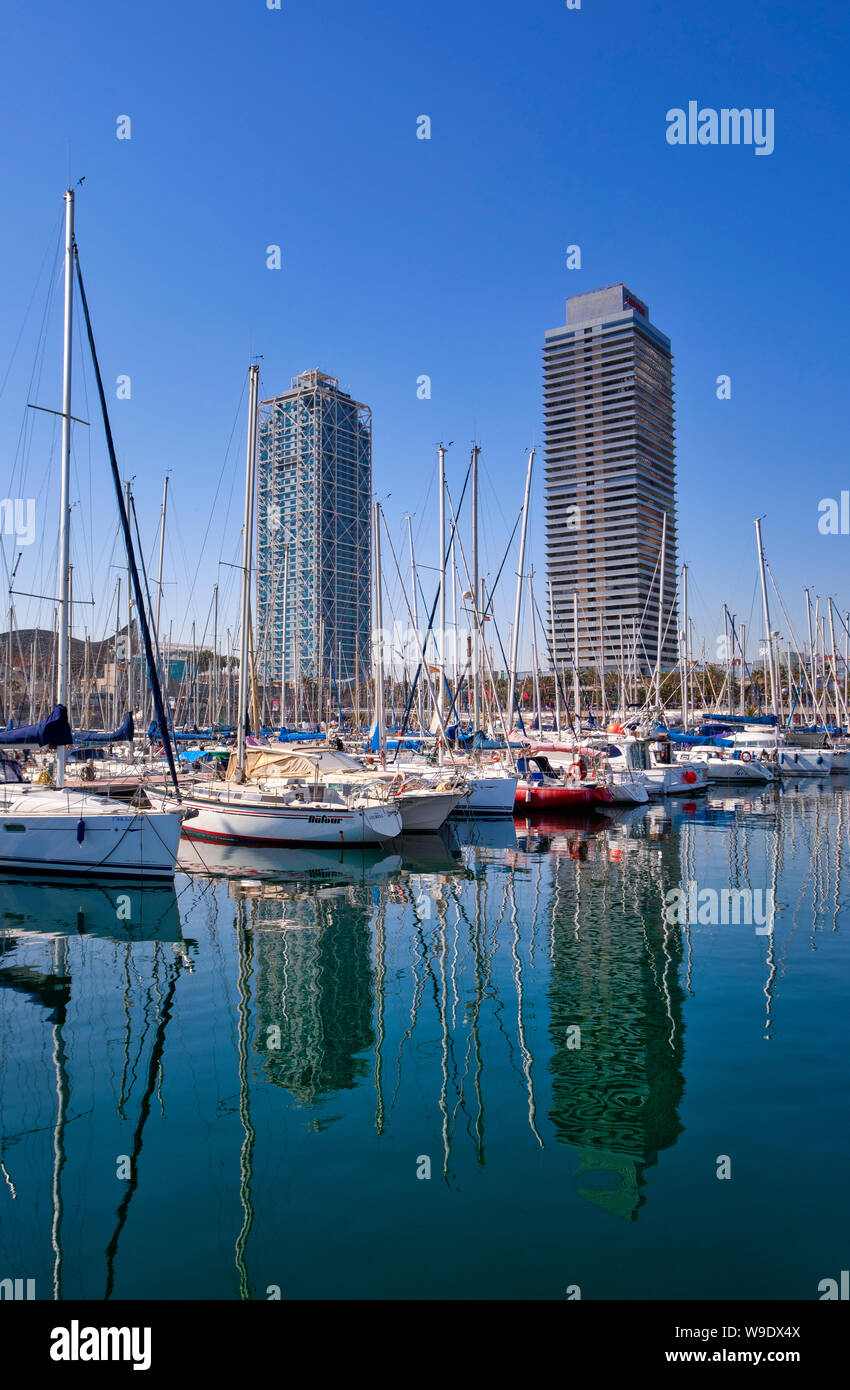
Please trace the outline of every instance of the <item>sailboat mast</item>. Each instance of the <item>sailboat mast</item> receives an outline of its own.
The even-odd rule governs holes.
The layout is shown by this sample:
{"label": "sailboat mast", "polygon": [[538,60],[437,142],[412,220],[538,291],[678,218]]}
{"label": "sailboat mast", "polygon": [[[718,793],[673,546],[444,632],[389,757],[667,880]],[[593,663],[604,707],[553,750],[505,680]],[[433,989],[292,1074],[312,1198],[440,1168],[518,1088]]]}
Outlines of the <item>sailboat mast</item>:
{"label": "sailboat mast", "polygon": [[533,446],[530,451],[525,488],[515,602],[514,619],[511,637],[510,677],[507,718],[508,728],[513,727],[514,719],[519,636],[522,596],[522,583],[524,564],[530,494],[534,459],[536,450]]}
{"label": "sailboat mast", "polygon": [[531,623],[532,653],[533,663],[533,682],[538,736],[542,730],[542,715],[536,630],[533,583],[533,565],[528,577],[529,604]]}
{"label": "sailboat mast", "polygon": [[777,701],[777,685],[773,644],[771,633],[768,598],[766,582],[764,556],[761,532],[760,518],[756,518],[755,524],[763,608],[763,615],[765,627],[771,689],[771,702],[773,715],[778,716]]}
{"label": "sailboat mast", "polygon": [[[437,663],[439,667],[438,702],[439,719],[442,723],[445,710],[444,698],[445,682],[445,505],[445,461],[446,447],[441,443],[438,447],[439,531],[439,649],[437,655]],[[379,709],[380,727],[383,728],[383,712]],[[379,571],[377,578],[378,591],[380,589],[381,579]],[[376,542],[380,547],[380,537]]]}
{"label": "sailboat mast", "polygon": [[682,660],[682,675],[681,679],[682,691],[682,728],[686,732],[688,727],[689,719],[689,671],[687,638],[688,628],[687,566],[682,565],[683,624],[681,650]]}
{"label": "sailboat mast", "polygon": [[580,730],[581,711],[580,704],[579,650],[578,593],[574,590],[573,595],[573,714],[576,730]]}
{"label": "sailboat mast", "polygon": [[478,605],[480,589],[479,576],[479,529],[478,506],[479,501],[478,474],[478,461],[480,450],[477,445],[473,444],[471,462],[471,478],[472,492],[471,496],[472,556],[471,597],[473,609],[472,657],[473,711],[472,731],[477,731],[480,726],[480,707],[479,668],[480,662],[478,624],[475,611]]}
{"label": "sailboat mast", "polygon": [[285,721],[287,644],[288,613],[289,569],[289,542],[284,543],[284,568],[282,606],[281,666],[279,721],[279,727],[283,727]]}
{"label": "sailboat mast", "polygon": [[380,530],[381,516],[381,505],[377,500],[374,504],[374,552],[375,574],[375,621],[376,625],[375,660],[375,705],[376,727],[378,734],[381,765],[385,767],[386,761],[385,752],[384,699],[383,640],[381,542]]}
{"label": "sailboat mast", "polygon": [[[409,513],[407,517],[409,545],[413,623],[418,639],[419,623],[415,556],[412,529],[412,520]],[[419,727],[420,733],[423,729],[422,683],[417,681],[417,704]],[[406,661],[405,663],[405,679],[406,677]]]}
{"label": "sailboat mast", "polygon": [[[553,672],[555,708],[555,722],[556,732],[560,735],[561,724],[560,701],[560,690],[557,666],[556,653],[554,612],[551,579],[547,576],[548,591],[551,653],[551,660]],[[622,619],[621,621],[621,639],[622,637]]]}
{"label": "sailboat mast", "polygon": [[659,571],[658,606],[657,633],[656,682],[656,707],[660,709],[661,703],[661,676],[663,633],[663,612],[665,573],[666,549],[667,517],[666,511],[663,515]]}
{"label": "sailboat mast", "polygon": [[250,601],[254,510],[255,469],[257,426],[259,365],[251,364],[249,368],[249,412],[246,465],[245,501],[243,529],[241,603],[240,654],[237,719],[237,766],[244,767],[246,728],[248,705]]}
{"label": "sailboat mast", "polygon": [[[165,474],[161,510],[158,563],[157,595],[155,613],[155,633],[157,644],[160,638],[160,621],[163,584],[164,549],[168,486],[168,475]],[[146,697],[146,722],[151,705],[152,696],[149,691]]]}
{"label": "sailboat mast", "polygon": [[[62,432],[59,550],[59,628],[57,640],[57,704],[67,707],[69,686],[68,651],[69,616],[68,611],[68,583],[70,556],[70,520],[69,505],[70,483],[73,292],[74,192],[69,188],[65,194],[64,314],[63,355]],[[57,750],[57,787],[64,787],[65,761],[65,748],[60,746]]]}

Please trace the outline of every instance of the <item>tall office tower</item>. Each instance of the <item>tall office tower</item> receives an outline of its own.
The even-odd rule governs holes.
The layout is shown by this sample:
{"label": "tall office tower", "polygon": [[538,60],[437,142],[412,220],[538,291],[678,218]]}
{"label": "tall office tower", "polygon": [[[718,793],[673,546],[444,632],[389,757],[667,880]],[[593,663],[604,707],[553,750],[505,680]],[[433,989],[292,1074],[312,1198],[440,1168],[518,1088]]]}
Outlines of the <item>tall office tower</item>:
{"label": "tall office tower", "polygon": [[627,665],[634,648],[636,669],[653,669],[657,653],[659,572],[663,517],[666,512],[662,665],[677,661],[675,449],[671,341],[650,322],[648,306],[621,283],[567,299],[565,325],[546,332],[544,354],[546,544],[558,663],[569,661],[573,646],[573,595],[579,594],[578,663],[598,663],[601,648],[606,668],[619,664],[621,623]]}
{"label": "tall office tower", "polygon": [[[315,369],[293,378],[290,390],[262,403],[259,430],[257,502],[257,625],[258,663],[270,681],[281,681],[285,621],[286,627],[286,681],[320,675],[340,684],[354,681],[358,666],[361,680],[370,658],[371,594],[371,410],[340,389],[338,380]],[[288,549],[288,585],[284,593]]]}

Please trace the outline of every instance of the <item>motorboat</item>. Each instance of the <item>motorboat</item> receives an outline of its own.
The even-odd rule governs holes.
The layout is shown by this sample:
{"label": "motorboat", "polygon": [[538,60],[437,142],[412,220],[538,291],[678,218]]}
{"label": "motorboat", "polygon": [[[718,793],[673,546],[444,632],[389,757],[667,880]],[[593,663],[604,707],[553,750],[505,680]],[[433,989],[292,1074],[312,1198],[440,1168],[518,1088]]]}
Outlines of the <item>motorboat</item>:
{"label": "motorboat", "polygon": [[577,761],[576,771],[568,772],[553,766],[544,754],[523,753],[517,760],[518,779],[514,809],[515,814],[532,810],[550,811],[584,809],[591,810],[612,803],[613,798],[607,787],[588,778],[589,768]]}

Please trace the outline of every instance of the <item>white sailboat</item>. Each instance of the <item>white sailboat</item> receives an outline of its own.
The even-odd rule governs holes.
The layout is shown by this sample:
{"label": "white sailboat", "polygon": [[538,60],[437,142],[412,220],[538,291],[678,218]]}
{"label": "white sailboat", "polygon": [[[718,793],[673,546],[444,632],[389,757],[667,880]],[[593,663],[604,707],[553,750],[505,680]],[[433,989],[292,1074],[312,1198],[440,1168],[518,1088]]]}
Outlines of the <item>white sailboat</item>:
{"label": "white sailboat", "polygon": [[[173,878],[182,817],[179,806],[154,814],[108,798],[65,787],[65,748],[72,738],[67,716],[69,678],[68,653],[70,534],[69,500],[71,433],[72,322],[75,254],[73,189],[65,193],[65,267],[61,483],[58,594],[57,710],[44,724],[53,726],[57,759],[57,786],[51,787],[26,783],[16,762],[0,756],[0,866],[5,871],[39,874],[150,879]],[[113,469],[117,474],[98,365],[94,362]],[[28,741],[23,731],[11,730],[0,741],[6,746]],[[40,743],[39,727],[25,733]],[[137,581],[133,555],[127,555]],[[92,347],[86,303],[83,299]]]}

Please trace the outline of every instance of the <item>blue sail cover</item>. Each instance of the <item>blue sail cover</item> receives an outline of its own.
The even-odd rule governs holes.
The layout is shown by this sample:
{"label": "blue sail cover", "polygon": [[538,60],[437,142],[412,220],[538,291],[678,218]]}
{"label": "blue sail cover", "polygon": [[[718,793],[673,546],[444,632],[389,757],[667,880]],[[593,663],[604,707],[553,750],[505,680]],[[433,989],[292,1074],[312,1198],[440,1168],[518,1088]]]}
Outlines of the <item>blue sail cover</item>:
{"label": "blue sail cover", "polygon": [[[407,749],[413,751],[420,751],[423,741],[421,736],[414,734],[405,734],[398,737],[392,737],[400,732],[396,729],[387,729],[385,736],[385,750],[390,751],[397,751],[401,749]],[[370,730],[366,745],[366,749],[373,752],[380,750],[380,737],[377,725],[373,724]]]}
{"label": "blue sail cover", "polygon": [[74,745],[93,746],[105,745],[125,741],[133,742],[134,736],[134,724],[132,712],[128,712],[119,728],[112,732],[99,732],[81,731],[76,733],[73,738]]}
{"label": "blue sail cover", "polygon": [[673,730],[666,731],[669,741],[688,747],[703,746],[729,747],[734,746],[732,738],[725,738],[715,731],[719,726],[708,726],[713,732],[704,734],[699,732],[689,733]]}
{"label": "blue sail cover", "polygon": [[57,705],[46,719],[33,726],[21,726],[15,729],[7,729],[0,731],[0,745],[15,746],[29,745],[55,747],[70,745],[75,740],[69,722],[66,706]]}

